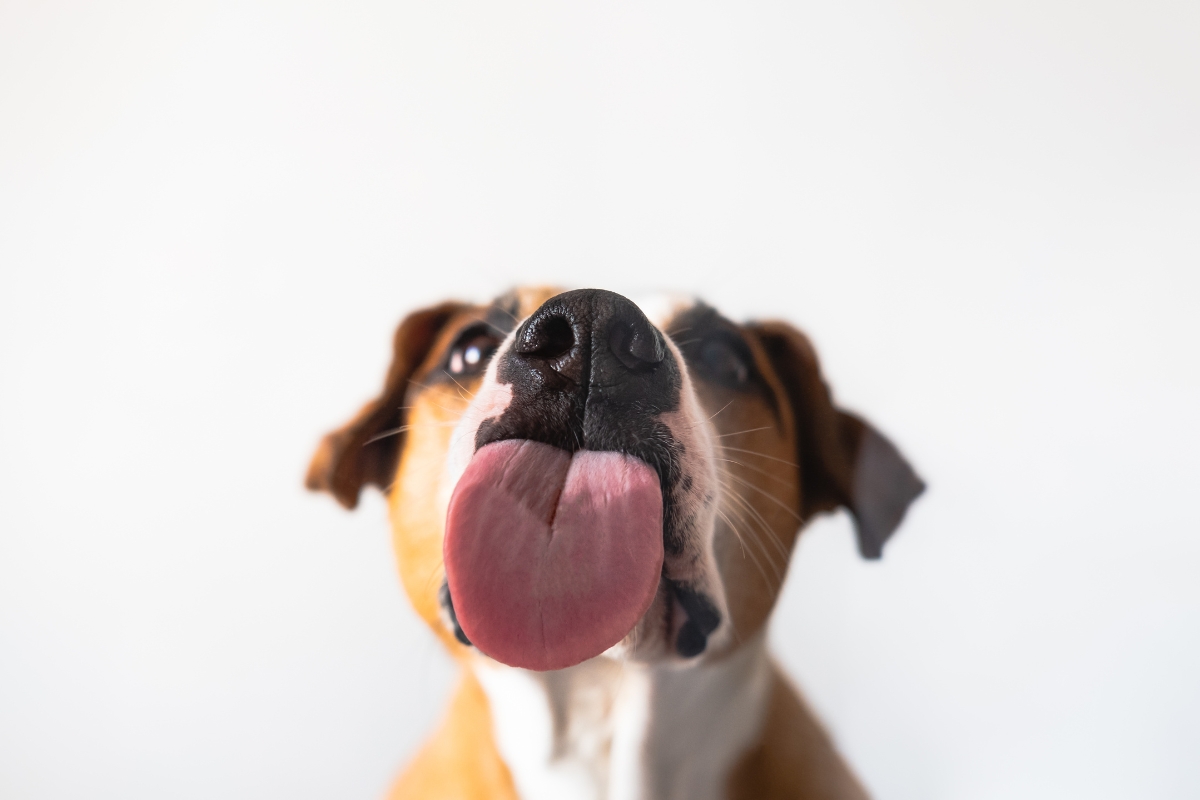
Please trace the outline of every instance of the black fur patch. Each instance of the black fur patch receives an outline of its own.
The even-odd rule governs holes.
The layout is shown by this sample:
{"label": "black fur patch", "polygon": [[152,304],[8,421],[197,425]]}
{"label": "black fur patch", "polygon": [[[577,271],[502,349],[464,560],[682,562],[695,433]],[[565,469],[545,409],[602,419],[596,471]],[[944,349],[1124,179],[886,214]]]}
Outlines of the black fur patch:
{"label": "black fur patch", "polygon": [[764,398],[778,417],[778,409],[774,394],[758,369],[740,326],[722,316],[712,307],[702,303],[698,303],[672,320],[667,332],[680,350],[693,378],[726,389],[744,393],[757,394]]}
{"label": "black fur patch", "polygon": [[683,584],[671,581],[670,584],[674,594],[687,614],[688,619],[680,629],[676,641],[676,650],[682,657],[692,657],[700,654],[706,649],[708,636],[719,626],[721,618],[718,609],[707,596]]}
{"label": "black fur patch", "polygon": [[461,643],[468,646],[472,646],[472,644],[461,628],[457,619],[447,581],[443,581],[439,593],[439,600],[446,611],[452,623],[455,638]]}

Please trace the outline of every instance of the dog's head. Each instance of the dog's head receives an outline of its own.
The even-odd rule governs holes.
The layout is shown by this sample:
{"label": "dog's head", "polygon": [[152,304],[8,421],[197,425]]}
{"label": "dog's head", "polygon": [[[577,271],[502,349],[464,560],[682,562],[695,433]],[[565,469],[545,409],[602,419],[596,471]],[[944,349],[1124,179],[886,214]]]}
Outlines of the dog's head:
{"label": "dog's head", "polygon": [[892,444],[865,421],[834,406],[811,345],[799,331],[781,322],[735,324],[704,303],[675,300],[639,304],[609,291],[516,290],[483,307],[451,302],[416,312],[400,323],[383,392],[346,425],[325,437],[309,468],[308,488],[328,491],[352,509],[365,483],[387,492],[402,580],[416,609],[455,653],[535,669],[557,669],[606,653],[643,661],[680,661],[718,658],[761,630],[778,595],[798,530],[816,514],[845,506],[854,517],[861,555],[875,559],[924,485]]}

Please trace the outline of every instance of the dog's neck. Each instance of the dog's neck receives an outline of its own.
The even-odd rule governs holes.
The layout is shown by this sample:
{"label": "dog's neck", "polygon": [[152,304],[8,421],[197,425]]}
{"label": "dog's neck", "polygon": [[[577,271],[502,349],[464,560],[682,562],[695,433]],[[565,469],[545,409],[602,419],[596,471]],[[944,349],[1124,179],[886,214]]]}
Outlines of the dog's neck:
{"label": "dog's neck", "polygon": [[565,671],[538,673],[481,663],[475,670],[489,699],[498,749],[510,769],[522,800],[556,800],[567,797],[600,800],[697,799],[723,797],[727,775],[760,732],[771,683],[771,669],[762,632],[716,663],[686,668],[640,665],[601,657]]}

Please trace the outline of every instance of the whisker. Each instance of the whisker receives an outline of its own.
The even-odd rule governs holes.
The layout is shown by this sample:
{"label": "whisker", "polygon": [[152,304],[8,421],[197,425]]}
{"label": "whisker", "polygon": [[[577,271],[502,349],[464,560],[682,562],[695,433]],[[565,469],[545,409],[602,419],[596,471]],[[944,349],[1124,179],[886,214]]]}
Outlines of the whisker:
{"label": "whisker", "polygon": [[771,461],[777,461],[781,464],[786,464],[790,467],[794,467],[800,470],[800,465],[793,462],[767,455],[766,453],[761,453],[756,450],[749,450],[739,447],[731,447],[726,444],[720,445],[727,450],[732,450],[737,453],[744,453],[761,458],[765,458]]}
{"label": "whisker", "polygon": [[[451,409],[427,399],[423,401],[449,414],[461,414],[464,409]],[[405,411],[414,410],[419,407],[412,405],[406,406],[399,406],[397,410]]]}
{"label": "whisker", "polygon": [[408,382],[411,385],[417,386],[419,388],[427,390],[432,387],[427,383],[425,383],[409,377]]}
{"label": "whisker", "polygon": [[404,425],[392,429],[386,430],[370,438],[364,442],[362,446],[364,447],[377,441],[391,437],[406,431],[412,426],[408,425]]}
{"label": "whisker", "polygon": [[718,457],[718,460],[737,465],[754,471],[769,479],[777,482],[786,487],[790,487],[792,485],[787,481],[762,469],[738,461],[733,459],[723,459]]}
{"label": "whisker", "polygon": [[718,435],[714,437],[719,439],[724,438],[741,435],[754,432],[773,429],[773,426],[764,426],[762,427],[754,428],[728,433]]}
{"label": "whisker", "polygon": [[774,495],[769,492],[742,478],[731,473],[727,473],[728,477],[749,488],[757,491],[797,520],[802,525],[803,519],[792,509]]}
{"label": "whisker", "polygon": [[712,421],[714,418],[728,408],[735,401],[731,400],[723,406],[716,412],[706,419],[691,426],[690,430]]}
{"label": "whisker", "polygon": [[498,305],[489,306],[489,310],[495,310],[505,314],[511,318],[515,323],[520,321],[518,317],[514,313],[503,307]]}
{"label": "whisker", "polygon": [[[469,403],[473,399],[469,395],[463,395],[463,391],[467,391],[449,372],[443,369],[442,372],[453,381],[458,388],[461,399]],[[429,390],[435,388],[429,384],[418,381],[413,379],[409,379],[409,384],[424,390]],[[459,413],[445,407],[428,400],[425,401],[449,413]],[[410,409],[416,406],[402,406],[401,409]]]}
{"label": "whisker", "polygon": [[458,388],[460,397],[469,403],[472,399],[467,390],[448,370],[442,370]]}
{"label": "whisker", "polygon": [[436,578],[440,575],[444,576],[445,572],[444,567],[444,559],[439,559],[438,563],[430,575],[425,582],[424,591],[428,591],[433,588]]}
{"label": "whisker", "polygon": [[458,423],[452,422],[441,422],[439,423],[413,423],[386,430],[370,438],[363,443],[364,447],[374,442],[394,436],[414,428],[423,427],[452,427]]}
{"label": "whisker", "polygon": [[722,510],[717,509],[716,512],[726,523],[742,545],[743,556],[749,556],[749,559],[763,579],[765,584],[769,586],[772,584],[772,580],[768,576],[754,552],[745,548],[745,538],[738,529],[737,527]]}
{"label": "whisker", "polygon": [[[761,565],[764,560],[771,573],[771,577],[764,575],[768,588],[778,589],[782,585],[786,569],[786,560],[775,556],[758,537],[750,537],[750,556]],[[752,522],[733,508],[727,509],[737,520],[746,525],[753,527]],[[757,550],[758,556],[754,555]],[[745,534],[741,534],[745,539]]]}
{"label": "whisker", "polygon": [[772,526],[747,497],[727,480],[735,477],[722,467],[717,475],[721,480],[721,486],[726,495],[743,509],[753,514],[755,519],[749,521],[755,522],[763,534],[771,538],[785,561],[790,557],[790,553],[776,534]]}
{"label": "whisker", "polygon": [[782,541],[771,526],[758,510],[743,496],[732,487],[726,484],[722,484],[731,500],[736,502],[741,508],[753,515],[754,519],[749,521],[754,521],[763,535],[770,539],[771,543],[775,545],[784,563],[790,558],[790,553]]}
{"label": "whisker", "polygon": [[[420,381],[410,378],[408,381],[409,384],[424,390],[428,390],[436,388],[435,385]],[[440,370],[449,377],[457,385],[461,388],[465,388],[455,380],[451,374],[444,369]]]}
{"label": "whisker", "polygon": [[[727,479],[732,477],[726,468],[718,464],[718,477],[722,492],[722,497],[728,499],[736,505],[728,510],[734,513],[743,521],[771,540],[778,552],[782,566],[785,568],[790,557],[790,553],[772,527],[752,503],[734,486]],[[763,553],[773,565],[776,557],[767,550],[766,546],[760,542]],[[743,511],[753,515],[750,519]]]}
{"label": "whisker", "polygon": [[[494,323],[490,322],[485,319],[483,322],[486,326],[491,328],[498,334],[501,339],[506,338],[509,332],[504,330]],[[518,320],[515,316],[506,310],[502,309],[499,309],[510,316],[514,321],[515,324]]]}

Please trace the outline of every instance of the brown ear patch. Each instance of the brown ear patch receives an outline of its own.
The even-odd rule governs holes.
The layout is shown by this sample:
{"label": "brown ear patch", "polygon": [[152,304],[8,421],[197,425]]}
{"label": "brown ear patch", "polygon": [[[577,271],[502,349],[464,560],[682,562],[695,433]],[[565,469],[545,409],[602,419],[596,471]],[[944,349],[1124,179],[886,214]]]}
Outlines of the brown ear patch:
{"label": "brown ear patch", "polygon": [[794,420],[801,493],[800,502],[801,515],[806,521],[814,514],[846,506],[855,520],[859,550],[865,559],[881,558],[883,545],[900,524],[909,505],[926,487],[894,445],[871,425],[855,415],[836,408],[821,374],[815,351],[806,336],[788,324],[779,321],[748,324],[747,331],[759,339],[788,397]]}
{"label": "brown ear patch", "polygon": [[401,322],[393,338],[393,357],[381,394],[365,405],[351,421],[323,438],[310,464],[305,483],[309,490],[330,492],[345,508],[352,509],[357,505],[361,488],[368,483],[386,491],[393,478],[404,436],[405,398],[411,378],[424,361],[443,327],[454,315],[469,307],[462,303],[447,302],[411,313]]}

